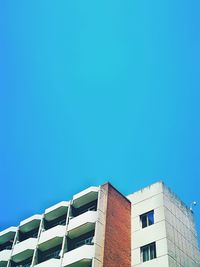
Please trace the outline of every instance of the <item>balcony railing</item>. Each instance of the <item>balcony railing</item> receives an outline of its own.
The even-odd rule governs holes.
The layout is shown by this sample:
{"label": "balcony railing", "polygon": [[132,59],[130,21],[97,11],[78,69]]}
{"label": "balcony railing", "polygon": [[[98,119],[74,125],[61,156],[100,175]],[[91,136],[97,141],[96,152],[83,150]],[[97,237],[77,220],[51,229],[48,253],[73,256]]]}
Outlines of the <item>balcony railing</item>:
{"label": "balcony railing", "polygon": [[4,250],[0,252],[0,262],[5,262],[9,261],[11,254],[11,250]]}
{"label": "balcony railing", "polygon": [[60,244],[62,241],[62,237],[63,239],[66,229],[66,227],[62,225],[58,225],[48,230],[42,232],[39,241],[39,248],[43,249],[41,250],[46,250]]}
{"label": "balcony railing", "polygon": [[12,257],[15,262],[20,262],[25,260],[32,256],[37,244],[37,239],[35,238],[28,238],[30,239],[26,239],[26,240],[16,244],[14,247],[13,254],[12,252]]}
{"label": "balcony railing", "polygon": [[71,266],[69,267],[76,266],[80,266],[75,264],[79,263],[83,263],[85,267],[86,266],[90,266],[93,258],[94,256],[94,245],[84,245],[80,247],[79,247],[64,254],[63,263],[62,267],[66,267]]}
{"label": "balcony railing", "polygon": [[93,230],[95,228],[95,224],[97,220],[97,211],[88,211],[78,216],[73,218],[69,221],[68,230],[68,236],[72,239],[76,238],[77,237],[81,234],[84,234],[88,232]]}
{"label": "balcony railing", "polygon": [[37,267],[60,267],[61,263],[60,265],[60,259],[58,259],[52,258],[48,260],[40,263],[34,266]]}

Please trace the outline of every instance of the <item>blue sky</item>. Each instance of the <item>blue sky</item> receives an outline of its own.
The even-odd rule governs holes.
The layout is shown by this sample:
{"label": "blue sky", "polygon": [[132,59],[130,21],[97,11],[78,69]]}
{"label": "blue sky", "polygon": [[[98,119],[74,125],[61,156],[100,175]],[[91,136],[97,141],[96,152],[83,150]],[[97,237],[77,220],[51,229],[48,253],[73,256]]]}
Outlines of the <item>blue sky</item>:
{"label": "blue sky", "polygon": [[200,30],[199,1],[143,1],[139,0],[81,1],[18,1],[0,0],[0,121],[1,125],[0,138],[0,229],[15,225],[28,216],[41,212],[47,207],[64,199],[68,200],[76,193],[88,186],[101,184],[108,180],[123,193],[127,194],[159,180],[164,180],[188,205],[195,199],[199,204],[195,209],[196,221],[200,226],[200,143],[199,103],[200,65]]}

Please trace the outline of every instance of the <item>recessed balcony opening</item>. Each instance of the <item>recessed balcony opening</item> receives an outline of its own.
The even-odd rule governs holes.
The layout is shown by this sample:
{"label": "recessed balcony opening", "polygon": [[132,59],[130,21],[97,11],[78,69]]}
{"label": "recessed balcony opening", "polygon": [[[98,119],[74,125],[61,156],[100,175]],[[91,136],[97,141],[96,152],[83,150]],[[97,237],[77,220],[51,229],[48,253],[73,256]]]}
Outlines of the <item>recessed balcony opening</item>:
{"label": "recessed balcony opening", "polygon": [[12,249],[13,241],[14,240],[10,240],[2,244],[0,244],[0,251],[7,250],[11,250]]}
{"label": "recessed balcony opening", "polygon": [[72,239],[68,237],[67,236],[65,251],[63,260],[62,267],[91,267],[92,265],[92,261],[94,257],[95,253],[94,252],[94,231],[91,231]]}
{"label": "recessed balcony opening", "polygon": [[37,228],[33,229],[32,230],[27,232],[23,232],[20,230],[19,229],[18,236],[18,243],[30,238],[36,238],[38,237],[39,225]]}
{"label": "recessed balcony opening", "polygon": [[25,240],[16,244],[15,245],[12,254],[12,260],[15,262],[19,262],[24,261],[28,259],[33,256],[35,248],[36,248],[37,243],[37,239],[35,238],[29,238]]}
{"label": "recessed balcony opening", "polygon": [[[92,202],[97,203],[99,188],[97,187],[91,187],[73,196],[73,202],[72,206],[76,209],[78,209],[80,210],[77,210],[78,213],[82,211],[81,210],[81,209],[78,208],[82,208],[83,210],[82,212],[84,212],[84,208],[82,207],[85,206],[87,212],[87,204],[89,204],[89,207]],[[79,214],[75,215],[75,216],[79,216],[77,215]],[[74,212],[76,213],[76,211]]]}
{"label": "recessed balcony opening", "polygon": [[17,243],[21,242],[30,238],[37,238],[38,236],[39,229],[41,221],[42,215],[33,215],[33,216],[21,222],[20,225],[18,234],[17,239]]}
{"label": "recessed balcony opening", "polygon": [[85,245],[93,245],[94,243],[94,230],[93,230],[89,232],[73,239],[72,239],[68,237],[67,238],[67,247],[66,251],[70,251]]}
{"label": "recessed balcony opening", "polygon": [[54,227],[58,225],[65,225],[66,223],[66,219],[68,211],[69,203],[70,202],[63,201],[45,210],[44,223],[44,230],[47,230]]}
{"label": "recessed balcony opening", "polygon": [[66,221],[67,213],[64,214],[52,220],[50,220],[44,219],[44,230],[47,230],[54,227],[58,225],[66,225]]}
{"label": "recessed balcony opening", "polygon": [[15,227],[11,227],[5,230],[0,233],[0,251],[7,250],[11,250],[12,248],[12,247],[14,240],[16,232],[16,228]]}
{"label": "recessed balcony opening", "polygon": [[11,261],[11,263],[10,267],[30,267],[32,262],[32,257],[29,258],[23,261],[17,262]]}
{"label": "recessed balcony opening", "polygon": [[62,243],[57,246],[44,251],[42,251],[39,249],[38,248],[37,255],[37,264],[39,264],[45,261],[52,259],[60,259],[61,254],[60,256],[62,245]]}
{"label": "recessed balcony opening", "polygon": [[38,242],[38,246],[41,251],[45,251],[52,248],[57,246],[61,244],[62,244],[63,238],[66,232],[66,226],[60,225],[58,225],[56,226],[45,231],[45,230],[41,232],[40,238]]}
{"label": "recessed balcony opening", "polygon": [[95,200],[90,202],[82,206],[76,208],[76,207],[71,206],[70,215],[70,219],[71,219],[80,215],[88,211],[96,211],[97,209],[97,199]]}

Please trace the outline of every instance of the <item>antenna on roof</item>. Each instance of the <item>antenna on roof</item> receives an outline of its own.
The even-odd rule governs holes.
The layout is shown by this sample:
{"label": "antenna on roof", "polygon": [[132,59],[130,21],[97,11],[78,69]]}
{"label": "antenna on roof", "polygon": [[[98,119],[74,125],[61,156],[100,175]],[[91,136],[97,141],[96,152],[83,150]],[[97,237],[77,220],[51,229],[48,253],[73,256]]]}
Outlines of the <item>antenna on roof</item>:
{"label": "antenna on roof", "polygon": [[195,202],[194,200],[190,205],[190,211],[193,211],[193,206],[196,206],[197,204],[196,200]]}

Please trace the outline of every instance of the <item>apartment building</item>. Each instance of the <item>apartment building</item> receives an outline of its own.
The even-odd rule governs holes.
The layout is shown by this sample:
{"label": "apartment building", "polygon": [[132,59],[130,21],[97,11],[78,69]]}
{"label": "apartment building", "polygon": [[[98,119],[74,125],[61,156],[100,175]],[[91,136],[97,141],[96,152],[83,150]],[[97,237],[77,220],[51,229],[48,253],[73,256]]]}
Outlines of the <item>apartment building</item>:
{"label": "apartment building", "polygon": [[109,183],[104,184],[98,187],[91,187],[73,196],[72,200],[68,201],[63,201],[45,210],[43,214],[34,215],[20,222],[20,225],[16,227],[11,227],[0,232],[0,267],[121,267],[132,267],[136,266],[140,267],[176,267],[174,266],[187,267],[197,266],[200,261],[196,231],[193,214],[181,201],[174,193],[161,182],[159,182],[132,194],[127,197],[123,195]]}

